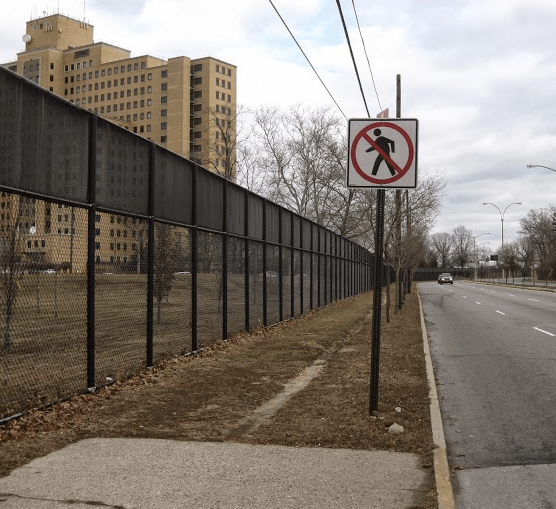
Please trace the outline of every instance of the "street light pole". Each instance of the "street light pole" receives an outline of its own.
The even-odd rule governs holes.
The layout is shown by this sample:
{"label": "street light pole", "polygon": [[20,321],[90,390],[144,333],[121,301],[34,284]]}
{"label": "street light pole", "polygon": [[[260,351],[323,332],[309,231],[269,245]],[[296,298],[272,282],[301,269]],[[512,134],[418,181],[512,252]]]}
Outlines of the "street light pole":
{"label": "street light pole", "polygon": [[502,236],[501,240],[502,246],[502,250],[503,252],[504,242],[504,216],[507,209],[512,205],[520,205],[523,203],[519,202],[515,202],[510,204],[505,208],[503,212],[501,211],[499,207],[492,203],[488,202],[483,202],[483,205],[492,205],[499,211],[501,219],[501,230]]}
{"label": "street light pole", "polygon": [[[483,202],[483,205],[492,205],[499,211],[501,219],[501,230],[502,234],[501,241],[501,247],[502,257],[504,253],[504,216],[507,209],[512,205],[520,205],[523,203],[519,202],[515,202],[511,203],[505,208],[503,212],[501,211],[499,207],[492,203],[488,202]],[[502,277],[504,277],[504,274],[502,274]]]}

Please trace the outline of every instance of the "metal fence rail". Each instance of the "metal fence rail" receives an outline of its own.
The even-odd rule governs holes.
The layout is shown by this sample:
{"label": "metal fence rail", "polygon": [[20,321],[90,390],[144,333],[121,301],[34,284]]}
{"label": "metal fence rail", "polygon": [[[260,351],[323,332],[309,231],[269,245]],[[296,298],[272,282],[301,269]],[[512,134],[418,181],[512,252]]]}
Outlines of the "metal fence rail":
{"label": "metal fence rail", "polygon": [[224,179],[211,172],[93,114],[80,109],[0,67],[0,419],[124,378],[161,359],[197,350],[218,339],[294,317],[313,309],[372,289],[373,255],[358,245]]}

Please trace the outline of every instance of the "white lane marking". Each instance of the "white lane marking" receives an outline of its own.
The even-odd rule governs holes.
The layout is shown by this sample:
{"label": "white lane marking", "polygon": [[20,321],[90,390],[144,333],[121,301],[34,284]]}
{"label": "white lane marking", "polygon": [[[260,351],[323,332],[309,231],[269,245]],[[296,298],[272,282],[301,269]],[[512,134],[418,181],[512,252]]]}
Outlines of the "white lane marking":
{"label": "white lane marking", "polygon": [[516,295],[510,294],[508,294],[508,296],[512,296],[512,297]]}
{"label": "white lane marking", "polygon": [[536,330],[543,333],[553,337],[556,335],[554,334],[549,332],[536,327],[532,327]]}
{"label": "white lane marking", "polygon": [[481,303],[480,302],[476,302],[476,304],[481,305]]}
{"label": "white lane marking", "polygon": [[527,300],[532,301],[538,302],[540,300],[536,299],[529,298],[529,299]]}
{"label": "white lane marking", "polygon": [[469,297],[465,296],[461,296],[466,299]]}
{"label": "white lane marking", "polygon": [[500,314],[505,315],[505,313],[498,310],[495,310],[496,312]]}

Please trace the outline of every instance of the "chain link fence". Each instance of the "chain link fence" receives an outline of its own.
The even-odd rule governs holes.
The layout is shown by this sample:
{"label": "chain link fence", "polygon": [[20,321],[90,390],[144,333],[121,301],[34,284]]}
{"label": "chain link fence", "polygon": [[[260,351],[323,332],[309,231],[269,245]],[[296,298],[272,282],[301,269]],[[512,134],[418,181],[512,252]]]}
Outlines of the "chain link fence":
{"label": "chain link fence", "polygon": [[374,258],[367,250],[148,141],[97,116],[76,107],[0,67],[0,422],[24,411],[112,383],[166,358],[197,351],[217,340],[302,315],[308,311],[371,289]]}

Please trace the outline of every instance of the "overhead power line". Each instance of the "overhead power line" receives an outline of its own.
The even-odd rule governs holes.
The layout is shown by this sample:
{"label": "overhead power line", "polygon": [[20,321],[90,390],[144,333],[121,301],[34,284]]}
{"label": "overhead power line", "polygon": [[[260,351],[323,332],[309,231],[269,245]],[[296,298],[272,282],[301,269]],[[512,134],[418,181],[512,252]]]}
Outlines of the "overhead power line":
{"label": "overhead power line", "polygon": [[365,96],[359,75],[352,48],[344,18],[339,0],[336,0],[346,38],[350,52],[353,64],[359,85],[365,107],[368,117],[370,117],[370,115]]}
{"label": "overhead power line", "polygon": [[307,61],[312,69],[315,73],[320,81],[339,110],[347,121],[347,116],[346,116],[321,78],[316,70],[303,50],[293,34],[275,6],[272,0],[269,0],[270,3],[293,39]]}
{"label": "overhead power line", "polygon": [[369,58],[367,53],[364,39],[362,34],[361,29],[359,22],[354,0],[352,0],[353,9],[355,14],[356,19],[359,32],[363,46],[364,51],[367,61],[373,85],[377,99],[378,104],[381,112],[383,111],[380,101],[372,70],[371,67]]}

